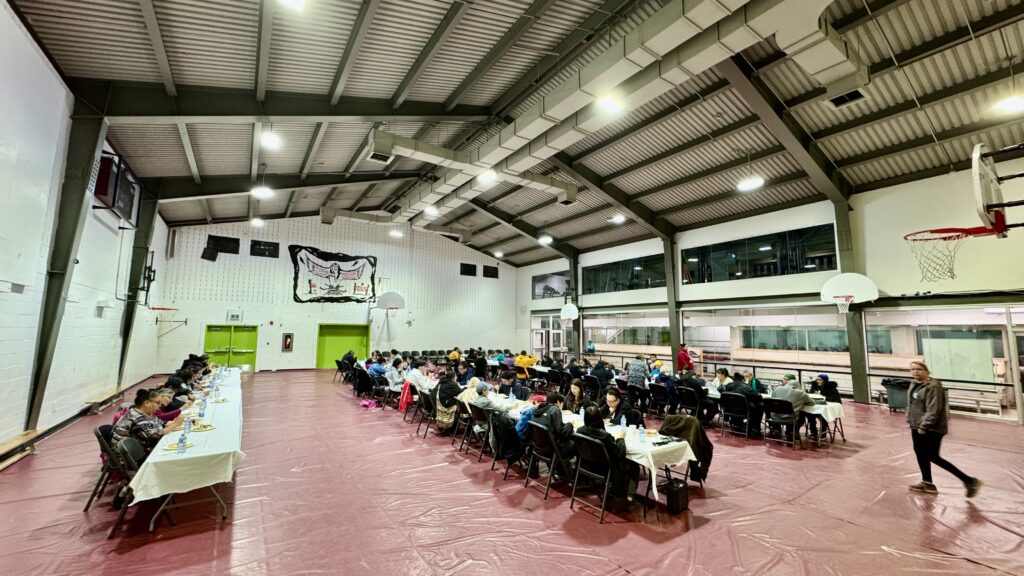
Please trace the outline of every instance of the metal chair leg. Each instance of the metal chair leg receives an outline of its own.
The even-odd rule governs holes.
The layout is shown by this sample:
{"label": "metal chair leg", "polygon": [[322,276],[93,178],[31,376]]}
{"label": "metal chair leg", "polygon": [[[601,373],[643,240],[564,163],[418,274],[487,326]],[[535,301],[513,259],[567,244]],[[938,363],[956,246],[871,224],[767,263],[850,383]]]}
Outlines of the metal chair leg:
{"label": "metal chair leg", "polygon": [[121,525],[128,509],[133,500],[133,495],[130,490],[126,488],[129,492],[122,504],[122,507],[114,524],[111,529],[110,533],[108,535],[108,539],[112,539]]}
{"label": "metal chair leg", "polygon": [[104,463],[101,470],[101,475],[98,479],[83,510],[83,511],[88,511],[95,498],[98,501],[102,494],[105,489],[109,475],[109,464]]}
{"label": "metal chair leg", "polygon": [[532,468],[534,461],[535,455],[531,449],[531,453],[525,475],[526,478],[524,483],[524,487],[527,487],[530,479],[530,472]]}

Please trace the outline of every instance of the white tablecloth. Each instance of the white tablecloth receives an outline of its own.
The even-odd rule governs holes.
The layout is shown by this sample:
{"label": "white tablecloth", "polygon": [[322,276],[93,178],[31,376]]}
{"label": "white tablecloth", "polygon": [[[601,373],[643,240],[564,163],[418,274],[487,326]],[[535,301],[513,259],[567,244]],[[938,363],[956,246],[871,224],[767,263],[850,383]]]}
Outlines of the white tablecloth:
{"label": "white tablecloth", "polygon": [[825,404],[816,404],[811,407],[804,407],[802,411],[806,413],[820,415],[828,422],[830,423],[837,419],[840,419],[844,417],[843,405],[840,403],[829,403]]}
{"label": "white tablecloth", "polygon": [[229,369],[220,384],[221,395],[228,401],[224,403],[208,402],[202,422],[214,425],[214,429],[202,432],[195,432],[188,435],[188,441],[195,444],[182,455],[175,450],[164,449],[169,445],[176,445],[180,432],[171,433],[162,438],[145,461],[129,485],[134,493],[135,503],[171,494],[179,494],[231,480],[235,471],[246,455],[240,450],[242,433],[242,394],[239,368]]}

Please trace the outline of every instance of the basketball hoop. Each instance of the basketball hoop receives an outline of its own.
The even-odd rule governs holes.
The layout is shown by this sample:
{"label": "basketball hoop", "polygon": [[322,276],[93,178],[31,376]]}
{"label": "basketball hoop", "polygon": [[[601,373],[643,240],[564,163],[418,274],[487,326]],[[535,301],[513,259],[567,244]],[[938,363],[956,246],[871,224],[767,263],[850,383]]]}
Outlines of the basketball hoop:
{"label": "basketball hoop", "polygon": [[842,295],[840,296],[834,296],[833,300],[836,305],[840,314],[845,314],[849,313],[849,308],[855,297],[851,295]]}
{"label": "basketball hoop", "polygon": [[395,306],[390,306],[385,308],[386,312],[386,316],[390,318],[394,318],[399,307]]}
{"label": "basketball hoop", "polygon": [[560,311],[560,325],[563,330],[571,330],[573,321],[579,318],[580,314],[578,307],[574,304],[570,302],[566,302]]}

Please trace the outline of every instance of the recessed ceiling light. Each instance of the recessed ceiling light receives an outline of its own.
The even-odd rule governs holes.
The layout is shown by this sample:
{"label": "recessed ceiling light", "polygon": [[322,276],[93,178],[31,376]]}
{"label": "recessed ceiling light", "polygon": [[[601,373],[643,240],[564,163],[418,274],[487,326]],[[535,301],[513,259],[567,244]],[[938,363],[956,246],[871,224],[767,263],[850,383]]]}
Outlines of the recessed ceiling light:
{"label": "recessed ceiling light", "polygon": [[699,261],[698,258],[694,257],[692,257],[687,259],[688,262],[697,262]]}
{"label": "recessed ceiling light", "polygon": [[1016,114],[1024,111],[1024,97],[1013,95],[997,102],[993,107],[995,111],[1005,114]]}
{"label": "recessed ceiling light", "polygon": [[389,235],[394,238],[400,238],[404,237],[404,233],[400,230],[396,229],[393,229],[389,231]]}
{"label": "recessed ceiling light", "polygon": [[544,234],[537,239],[538,243],[545,246],[549,245],[553,242],[553,238],[548,234]]}
{"label": "recessed ceiling light", "polygon": [[809,263],[802,266],[806,269],[812,269],[816,268],[816,264],[812,263]]}
{"label": "recessed ceiling light", "polygon": [[492,170],[487,170],[476,177],[481,184],[489,186],[495,184],[498,178],[496,173]]}
{"label": "recessed ceiling light", "polygon": [[425,214],[432,217],[435,217],[439,215],[439,211],[436,206],[430,205],[424,209]]}
{"label": "recessed ceiling light", "polygon": [[305,0],[279,0],[280,4],[285,6],[296,11],[301,11],[305,3]]}
{"label": "recessed ceiling light", "polygon": [[756,175],[751,175],[738,182],[736,187],[739,192],[749,192],[761,188],[765,182],[763,177]]}
{"label": "recessed ceiling light", "polygon": [[735,275],[736,276],[738,277],[743,275],[743,272],[736,272]]}
{"label": "recessed ceiling light", "polygon": [[608,218],[608,222],[618,225],[625,223],[626,217],[622,214],[616,214],[609,219]]}
{"label": "recessed ceiling light", "polygon": [[640,266],[634,266],[633,270],[637,271],[641,271],[643,268]]}
{"label": "recessed ceiling light", "polygon": [[258,186],[251,189],[250,193],[254,198],[259,199],[265,199],[270,198],[274,196],[274,192],[271,188],[264,186]]}
{"label": "recessed ceiling light", "polygon": [[500,259],[504,257],[504,256],[503,252],[499,251],[497,251],[493,253],[493,254],[495,258]]}
{"label": "recessed ceiling light", "polygon": [[266,148],[271,150],[275,150],[280,148],[282,144],[282,140],[279,135],[271,131],[263,131],[260,137],[261,145]]}
{"label": "recessed ceiling light", "polygon": [[255,217],[250,220],[250,224],[255,227],[262,227],[265,225],[265,221],[261,218],[259,217]]}
{"label": "recessed ceiling light", "polygon": [[762,246],[757,249],[761,252],[766,252],[771,250],[772,249],[771,246]]}
{"label": "recessed ceiling light", "polygon": [[618,113],[625,109],[622,102],[613,96],[608,95],[600,98],[596,101],[596,105],[602,110],[608,113]]}

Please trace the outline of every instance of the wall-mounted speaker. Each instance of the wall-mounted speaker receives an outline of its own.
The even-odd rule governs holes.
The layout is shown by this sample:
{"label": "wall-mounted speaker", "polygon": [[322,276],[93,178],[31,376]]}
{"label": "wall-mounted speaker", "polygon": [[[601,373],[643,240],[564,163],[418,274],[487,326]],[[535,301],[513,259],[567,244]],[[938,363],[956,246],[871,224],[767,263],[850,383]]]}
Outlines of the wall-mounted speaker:
{"label": "wall-mounted speaker", "polygon": [[210,261],[216,261],[219,253],[217,249],[213,247],[209,246],[204,248],[201,255],[202,259]]}

